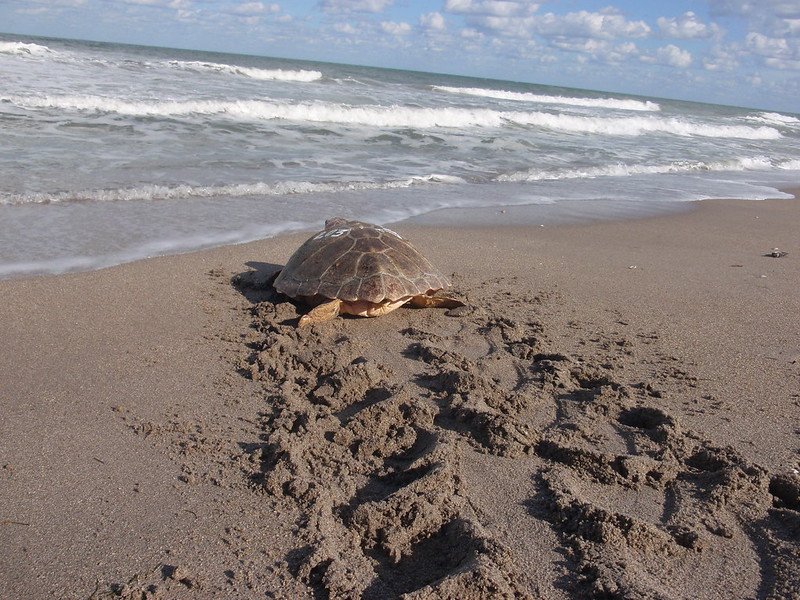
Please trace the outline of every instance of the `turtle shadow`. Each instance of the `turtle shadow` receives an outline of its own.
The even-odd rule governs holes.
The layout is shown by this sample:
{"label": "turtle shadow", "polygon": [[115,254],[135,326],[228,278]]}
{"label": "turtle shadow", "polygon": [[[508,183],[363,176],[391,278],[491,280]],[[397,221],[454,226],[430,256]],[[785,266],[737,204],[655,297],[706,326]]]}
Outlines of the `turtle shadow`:
{"label": "turtle shadow", "polygon": [[[285,265],[255,261],[249,261],[245,263],[251,269],[232,276],[230,280],[232,286],[256,308],[261,304],[268,303],[278,310],[281,304],[288,303],[294,306],[294,312],[284,313],[283,319],[279,321],[281,325],[288,325],[297,326],[297,319],[311,308],[300,301],[275,290],[274,281],[283,269]],[[341,315],[345,317],[350,317],[350,315]]]}
{"label": "turtle shadow", "polygon": [[255,305],[265,301],[275,304],[285,299],[283,295],[277,292],[273,285],[274,280],[285,266],[277,264],[257,261],[249,261],[244,264],[251,269],[239,273],[232,276],[230,281],[232,286],[250,302]]}

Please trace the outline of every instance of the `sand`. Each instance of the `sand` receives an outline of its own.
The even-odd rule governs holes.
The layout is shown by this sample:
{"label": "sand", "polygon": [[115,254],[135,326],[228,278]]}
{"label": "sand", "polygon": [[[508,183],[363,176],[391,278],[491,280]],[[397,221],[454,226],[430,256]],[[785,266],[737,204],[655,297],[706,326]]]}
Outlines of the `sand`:
{"label": "sand", "polygon": [[[704,201],[687,212],[632,221],[548,226],[436,227],[401,222],[394,227],[453,278],[456,293],[468,306],[451,310],[401,309],[378,319],[345,318],[306,330],[294,329],[298,309],[265,283],[306,236],[296,236],[135,263],[95,272],[0,282],[0,598],[503,598],[800,598],[800,267],[800,201]],[[775,246],[789,253],[780,259],[766,256]]]}

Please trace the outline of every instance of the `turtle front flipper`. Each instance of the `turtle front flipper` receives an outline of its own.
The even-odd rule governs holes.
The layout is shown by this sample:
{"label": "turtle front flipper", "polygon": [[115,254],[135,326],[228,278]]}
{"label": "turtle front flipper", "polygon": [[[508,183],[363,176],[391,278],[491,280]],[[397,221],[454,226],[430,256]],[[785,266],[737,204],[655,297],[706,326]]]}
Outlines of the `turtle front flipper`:
{"label": "turtle front flipper", "polygon": [[341,300],[335,299],[319,305],[300,318],[298,326],[303,327],[331,320],[337,317],[340,314]]}
{"label": "turtle front flipper", "polygon": [[465,306],[463,302],[447,296],[418,295],[411,298],[409,304],[415,308],[455,308]]}

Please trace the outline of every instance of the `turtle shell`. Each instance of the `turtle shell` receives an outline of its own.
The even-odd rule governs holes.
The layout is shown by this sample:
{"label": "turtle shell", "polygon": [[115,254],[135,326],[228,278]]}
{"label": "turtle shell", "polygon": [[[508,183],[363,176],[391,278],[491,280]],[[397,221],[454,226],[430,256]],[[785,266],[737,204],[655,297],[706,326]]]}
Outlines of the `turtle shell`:
{"label": "turtle shell", "polygon": [[348,221],[338,217],[326,221],[325,229],[311,237],[292,255],[273,284],[278,291],[291,297],[308,297],[319,296],[347,301],[366,301],[376,303],[386,300],[392,301],[449,287],[448,279],[412,246],[395,232],[380,226],[356,221]]}

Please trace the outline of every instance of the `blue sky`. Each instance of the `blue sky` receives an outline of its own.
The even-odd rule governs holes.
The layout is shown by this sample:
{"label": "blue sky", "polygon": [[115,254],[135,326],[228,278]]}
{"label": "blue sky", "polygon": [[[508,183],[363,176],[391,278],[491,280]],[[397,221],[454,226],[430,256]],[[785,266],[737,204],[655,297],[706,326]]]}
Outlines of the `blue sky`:
{"label": "blue sky", "polygon": [[633,0],[307,0],[1,0],[0,5],[0,32],[224,51],[439,72],[738,105],[800,113],[800,0],[637,1]]}

